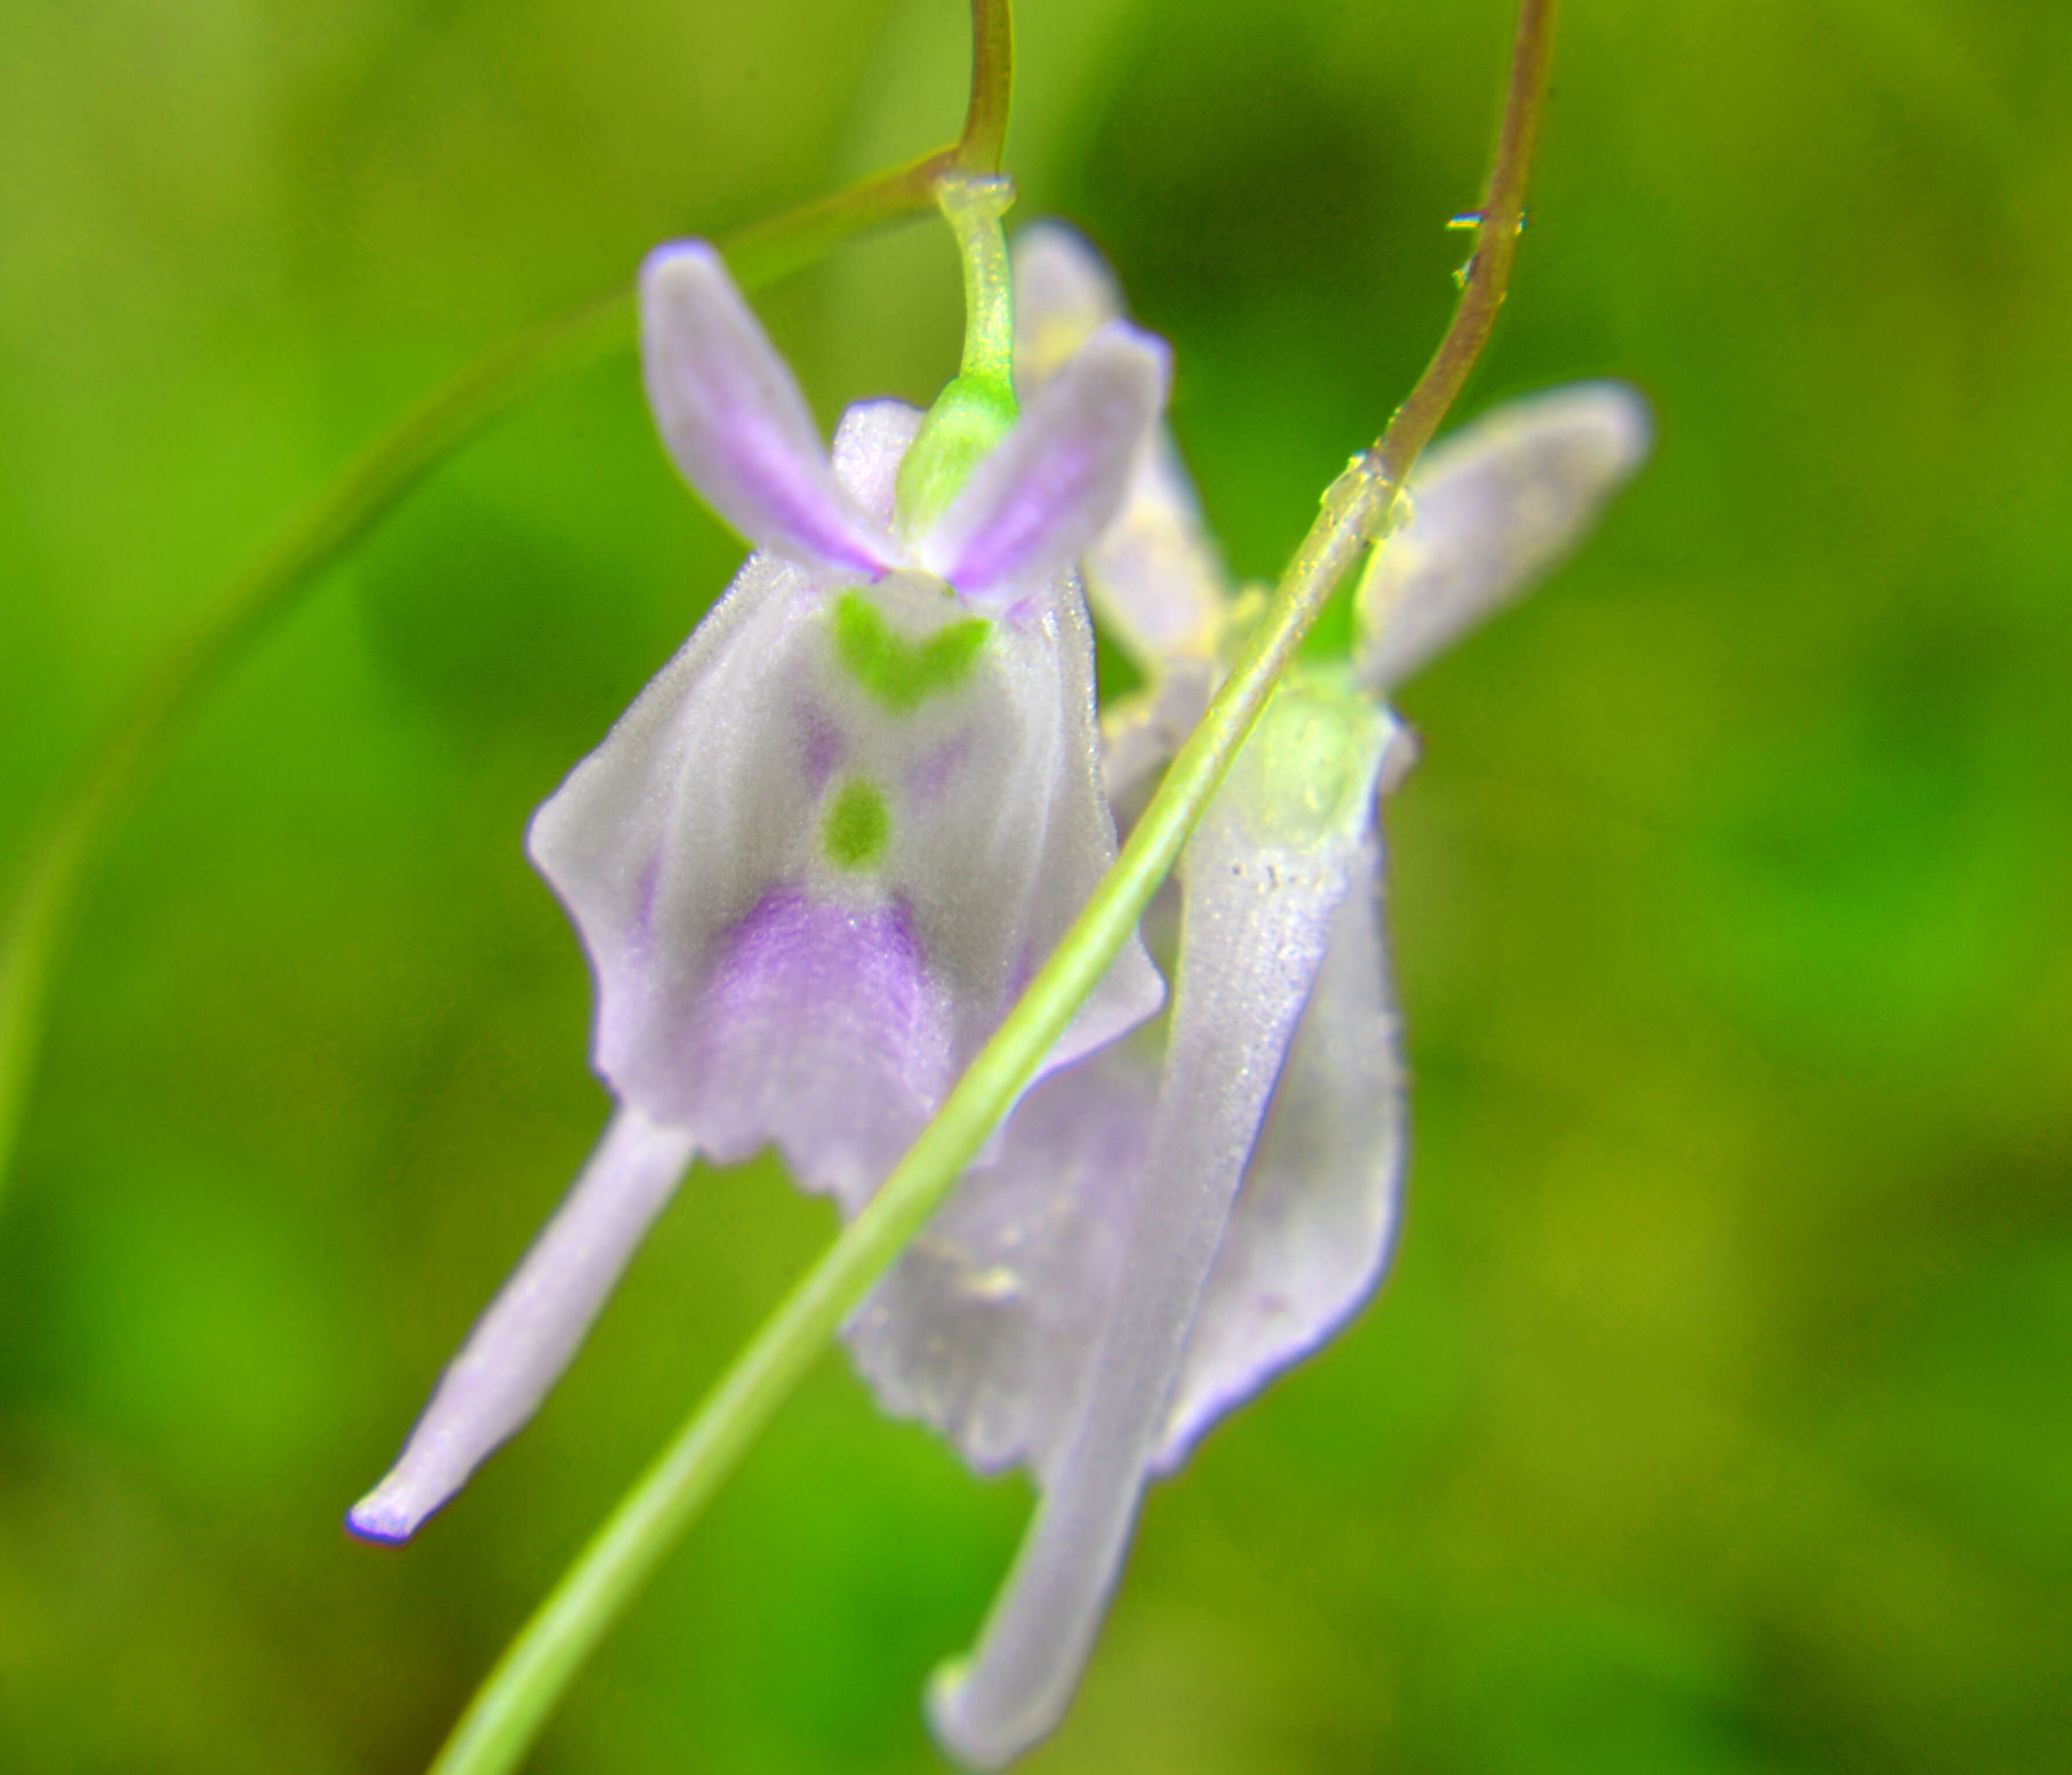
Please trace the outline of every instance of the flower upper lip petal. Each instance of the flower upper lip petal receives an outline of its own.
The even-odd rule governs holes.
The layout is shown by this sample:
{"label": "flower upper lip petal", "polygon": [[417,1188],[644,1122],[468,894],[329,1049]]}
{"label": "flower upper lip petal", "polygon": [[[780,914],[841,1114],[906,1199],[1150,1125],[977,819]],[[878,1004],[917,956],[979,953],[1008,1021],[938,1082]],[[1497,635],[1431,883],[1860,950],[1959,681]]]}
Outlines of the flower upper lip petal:
{"label": "flower upper lip petal", "polygon": [[1102,327],[1061,372],[1037,394],[1011,432],[975,467],[969,479],[918,549],[920,563],[946,580],[968,602],[982,607],[1005,608],[1027,588],[1071,564],[1112,520],[1130,484],[1132,466],[1157,421],[1170,380],[1170,352],[1163,343],[1123,322]]}
{"label": "flower upper lip petal", "polygon": [[836,479],[798,384],[742,298],[714,248],[696,240],[663,247],[650,255],[642,270],[643,357],[647,390],[667,448],[682,473],[726,521],[752,542],[809,566],[824,565],[875,577],[899,561],[903,553],[885,528],[862,511]]}
{"label": "flower upper lip petal", "polygon": [[1370,562],[1355,597],[1360,631],[1355,664],[1363,684],[1385,695],[1491,612],[1522,596],[1583,537],[1605,504],[1638,469],[1650,449],[1653,422],[1646,401],[1636,390],[1617,381],[1572,384],[1502,405],[1439,443],[1410,479],[1411,517]]}
{"label": "flower upper lip petal", "polygon": [[1021,230],[1013,251],[1015,324],[1014,370],[1018,392],[1027,401],[1060,370],[1102,323],[1125,316],[1117,280],[1097,252],[1075,228],[1054,220],[1042,220]]}

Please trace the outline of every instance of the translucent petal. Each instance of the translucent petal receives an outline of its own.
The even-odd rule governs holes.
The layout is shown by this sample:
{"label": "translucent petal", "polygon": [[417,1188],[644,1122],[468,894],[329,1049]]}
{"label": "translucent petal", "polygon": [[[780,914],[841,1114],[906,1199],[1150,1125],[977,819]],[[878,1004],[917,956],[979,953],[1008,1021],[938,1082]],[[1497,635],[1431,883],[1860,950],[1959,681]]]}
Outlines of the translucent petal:
{"label": "translucent petal", "polygon": [[[1067,572],[1053,588],[1042,618],[1056,658],[1061,758],[1044,827],[1045,851],[1031,895],[1024,959],[1013,984],[1016,993],[1061,939],[1116,858],[1116,828],[1104,783],[1097,717],[1092,629],[1075,579]],[[1165,986],[1140,936],[1132,935],[1038,1071],[1039,1079],[1106,1045],[1150,1017],[1164,1003]]]}
{"label": "translucent petal", "polygon": [[[1154,1067],[1128,1046],[1059,1070],[1144,1021],[1159,1007],[1163,987],[1140,940],[1133,938],[1046,1062],[1044,1076],[1015,1113],[986,1165],[969,1175],[931,1226],[861,1308],[848,1331],[859,1363],[889,1410],[925,1420],[949,1435],[974,1466],[989,1472],[1025,1461],[1043,1467],[1069,1417],[1083,1361],[1097,1333],[1147,1131]],[[1045,829],[1048,842],[1028,919],[1030,968],[1046,955],[1113,858],[1114,829],[1096,777],[1092,639],[1080,601],[1065,587],[1054,605],[1064,760]]]}
{"label": "translucent petal", "polygon": [[1614,493],[1636,471],[1648,450],[1652,425],[1644,399],[1625,385],[1606,382],[1577,384],[1501,407],[1434,448],[1412,481],[1412,518],[1373,556],[1356,597],[1362,636],[1357,660],[1363,681],[1384,694],[1489,613],[1521,595],[1578,541]]}
{"label": "translucent petal", "polygon": [[1068,568],[1115,516],[1128,490],[1134,464],[1163,404],[1170,373],[1170,354],[1162,342],[1118,322],[1098,331],[1030,403],[1007,437],[979,462],[963,488],[919,547],[919,559],[976,607],[1007,610]]}
{"label": "translucent petal", "polygon": [[[1133,467],[1130,491],[1117,517],[1090,547],[1081,564],[1088,595],[1099,622],[1150,672],[1182,655],[1207,656],[1213,650],[1223,618],[1227,573],[1205,534],[1192,487],[1162,427]],[[1015,258],[1018,380],[1027,395],[1042,387],[1103,323],[1124,313],[1122,299],[1112,273],[1091,244],[1074,230],[1057,223],[1038,223],[1018,236]]]}
{"label": "translucent petal", "polygon": [[1383,935],[1381,846],[1371,840],[1352,861],[1347,890],[1331,922],[1324,961],[1300,1023],[1190,1336],[1155,1465],[1160,1473],[1172,1472],[1215,1420],[1258,1392],[1275,1374],[1330,1338],[1368,1298],[1386,1268],[1398,1223],[1405,1142],[1405,1081]]}
{"label": "translucent petal", "polygon": [[895,399],[881,399],[855,404],[846,410],[837,428],[832,446],[832,463],[838,482],[869,516],[890,530],[893,524],[898,468],[919,429],[923,417],[919,409]]}
{"label": "translucent petal", "polygon": [[1052,220],[1034,223],[1018,233],[1012,255],[1015,328],[1014,362],[1017,389],[1026,401],[1048,382],[1102,325],[1127,315],[1116,279],[1096,249],[1075,228]]}
{"label": "translucent petal", "polygon": [[721,938],[796,870],[800,841],[841,750],[841,738],[798,680],[798,662],[816,653],[825,601],[800,569],[767,554],[755,555],[685,645],[535,816],[527,838],[530,855],[576,921],[598,982],[595,1061],[617,1091],[660,1120],[683,1124],[692,1106],[673,1052]]}
{"label": "translucent petal", "polygon": [[1104,774],[1108,794],[1125,824],[1134,817],[1156,778],[1204,714],[1221,675],[1218,663],[1208,658],[1180,655],[1168,661],[1146,689],[1114,704],[1102,715]]}
{"label": "translucent petal", "polygon": [[655,1124],[635,1110],[621,1108],[575,1185],[445,1371],[394,1469],[347,1515],[348,1526],[364,1538],[387,1542],[406,1540],[461,1487],[481,1461],[531,1418],[544,1395],[569,1362],[643,1235],[672,1195],[693,1153],[689,1132]]}
{"label": "translucent petal", "polygon": [[660,249],[648,257],[641,275],[643,361],[648,393],[662,435],[680,470],[721,516],[754,543],[802,564],[874,575],[898,557],[887,531],[860,509],[832,474],[803,395],[710,245],[693,240]]}
{"label": "translucent petal", "polygon": [[1155,1062],[1128,1042],[1098,1054],[1034,1087],[1009,1121],[993,1162],[968,1174],[952,1198],[870,1296],[845,1331],[858,1365],[887,1411],[927,1423],[948,1437],[973,1469],[989,1474],[1022,1464],[1046,1472],[1076,1420],[1084,1376],[1104,1321],[1142,1169],[1156,1079]]}
{"label": "translucent petal", "polygon": [[1329,710],[1346,713],[1322,792],[1291,811],[1281,797],[1292,771],[1309,768],[1323,740],[1314,718],[1297,709],[1278,734],[1270,730],[1273,711],[1191,841],[1184,861],[1186,904],[1171,1039],[1138,1189],[1105,1323],[1087,1369],[1080,1418],[1054,1460],[1033,1524],[971,1660],[934,1691],[931,1711],[938,1734],[956,1756],[979,1767],[1001,1767],[1052,1730],[1069,1704],[1121,1566],[1197,1313],[1284,1060],[1367,842],[1369,799],[1388,733],[1379,714],[1334,698]]}
{"label": "translucent petal", "polygon": [[1169,439],[1161,435],[1153,440],[1136,465],[1129,492],[1120,514],[1088,549],[1081,564],[1090,600],[1100,619],[1138,663],[1150,671],[1182,657],[1211,658],[1226,614],[1227,572],[1205,535],[1194,492]]}

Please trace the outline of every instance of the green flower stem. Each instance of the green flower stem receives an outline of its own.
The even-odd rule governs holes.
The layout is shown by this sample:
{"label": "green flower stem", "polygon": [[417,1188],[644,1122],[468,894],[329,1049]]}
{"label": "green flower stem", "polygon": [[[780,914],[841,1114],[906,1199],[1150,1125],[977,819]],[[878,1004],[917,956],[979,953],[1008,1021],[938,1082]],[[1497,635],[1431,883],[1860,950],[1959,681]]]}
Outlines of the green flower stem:
{"label": "green flower stem", "polygon": [[1556,12],[1554,0],[1523,0],[1483,232],[1500,235],[1502,251],[1481,248],[1441,350],[1379,440],[1338,478],[1240,659],[1083,912],[886,1183],[786,1299],[580,1554],[490,1674],[433,1764],[430,1775],[508,1775],[524,1757],[574,1672],[749,1448],[865,1294],[945,1201],[1141,920],[1330,595],[1393,519],[1402,482],[1466,378],[1504,296],[1546,84]]}
{"label": "green flower stem", "polygon": [[[632,343],[635,299],[629,289],[545,326],[489,355],[447,384],[362,454],[228,590],[208,616],[150,670],[117,710],[83,766],[31,834],[9,896],[0,907],[0,1202],[3,1197],[47,1021],[51,991],[85,889],[104,845],[187,713],[198,705],[273,621],[281,617],[448,454],[553,377]],[[945,172],[996,173],[1000,165],[1012,81],[1011,0],[972,0],[972,88],[964,129],[956,143],[919,161],[739,230],[718,243],[738,281],[748,289],[766,285],[810,263],[851,235],[935,208],[936,182]]]}

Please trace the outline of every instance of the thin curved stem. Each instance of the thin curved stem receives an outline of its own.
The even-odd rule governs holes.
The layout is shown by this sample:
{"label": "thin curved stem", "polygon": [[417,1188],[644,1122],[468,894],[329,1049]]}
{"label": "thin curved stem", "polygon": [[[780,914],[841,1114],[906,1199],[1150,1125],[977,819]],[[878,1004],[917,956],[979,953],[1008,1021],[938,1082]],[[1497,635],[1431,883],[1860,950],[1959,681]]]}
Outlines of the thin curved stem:
{"label": "thin curved stem", "polygon": [[973,0],[970,101],[958,146],[958,166],[964,171],[997,174],[1001,169],[1013,92],[1013,27],[1011,0]]}
{"label": "thin curved stem", "polygon": [[[524,1757],[575,1671],[748,1449],[865,1294],[948,1198],[1138,924],[1330,594],[1387,527],[1402,483],[1489,335],[1487,320],[1503,298],[1514,255],[1487,254],[1470,279],[1441,351],[1379,442],[1338,477],[1234,669],[1168,770],[1114,865],[1050,958],[884,1185],[791,1292],[584,1549],[489,1675],[433,1764],[430,1775],[508,1775]],[[1523,0],[1503,132],[1490,187],[1516,211],[1534,149],[1554,24],[1553,0]]]}
{"label": "thin curved stem", "polygon": [[[635,297],[627,287],[501,347],[454,378],[365,451],[235,581],[193,631],[176,643],[126,696],[81,766],[31,832],[0,917],[0,1202],[4,1194],[47,1021],[52,987],[87,884],[107,840],[179,724],[257,639],[450,453],[553,377],[632,343]],[[997,171],[1009,109],[1013,42],[1009,0],[972,0],[972,82],[967,118],[957,142],[921,159],[737,231],[718,242],[738,283],[748,289],[766,285],[806,265],[845,239],[870,228],[934,210],[935,182],[944,171]]]}
{"label": "thin curved stem", "polygon": [[1476,230],[1476,245],[1453,316],[1433,358],[1369,454],[1375,474],[1399,487],[1458,396],[1487,341],[1507,294],[1518,240],[1524,224],[1524,197],[1547,97],[1558,9],[1557,0],[1522,0],[1504,112]]}

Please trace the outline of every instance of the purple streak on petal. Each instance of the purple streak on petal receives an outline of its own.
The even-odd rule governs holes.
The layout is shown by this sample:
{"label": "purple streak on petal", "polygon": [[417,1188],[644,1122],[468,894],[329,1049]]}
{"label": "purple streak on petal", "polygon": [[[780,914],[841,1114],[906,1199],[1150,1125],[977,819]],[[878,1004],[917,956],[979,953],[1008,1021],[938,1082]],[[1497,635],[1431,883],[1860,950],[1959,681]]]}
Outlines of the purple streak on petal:
{"label": "purple streak on petal", "polygon": [[923,564],[947,580],[968,603],[991,610],[1013,606],[1083,553],[1120,508],[1164,400],[1170,373],[1170,354],[1161,341],[1119,322],[1103,327],[1031,403],[1007,437],[980,463],[920,548]]}
{"label": "purple streak on petal", "polygon": [[525,1423],[573,1357],[643,1235],[671,1197],[693,1153],[689,1132],[652,1124],[635,1110],[622,1107],[573,1188],[444,1373],[393,1470],[348,1514],[347,1527],[365,1539],[392,1543],[405,1540],[460,1488],[482,1460]]}
{"label": "purple streak on petal", "polygon": [[956,736],[925,755],[908,769],[903,782],[907,795],[915,803],[924,807],[945,792],[952,776],[968,757],[971,749],[970,735],[966,733]]}
{"label": "purple streak on petal", "polygon": [[952,1078],[952,1017],[945,992],[931,975],[910,910],[902,901],[854,909],[794,887],[769,892],[726,937],[674,1052],[703,1148],[722,1162],[742,1159],[775,1140],[803,1181],[836,1194],[849,1212],[861,1206],[939,1103]]}
{"label": "purple streak on petal", "polygon": [[664,440],[680,471],[726,521],[754,543],[804,563],[876,576],[898,558],[890,536],[859,507],[833,475],[797,384],[739,294],[717,252],[704,242],[668,245],[649,255],[640,277],[643,367],[649,400]]}
{"label": "purple streak on petal", "polygon": [[810,793],[817,797],[824,789],[846,755],[847,746],[842,733],[827,711],[816,704],[802,708],[800,717],[803,741],[804,777]]}
{"label": "purple streak on petal", "polygon": [[652,948],[654,919],[663,869],[663,858],[659,853],[649,858],[642,870],[635,919],[626,935],[624,947],[627,965],[637,967],[644,963]]}

